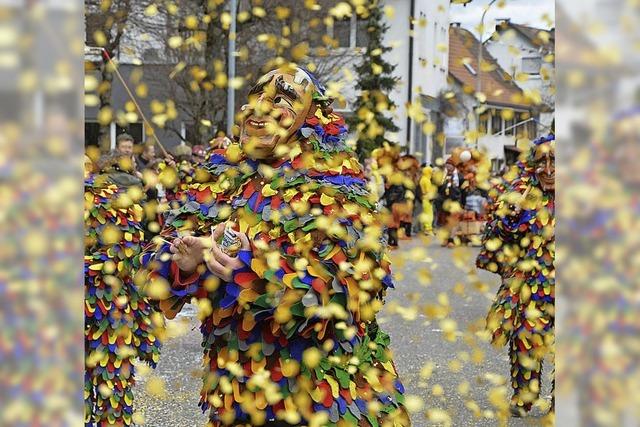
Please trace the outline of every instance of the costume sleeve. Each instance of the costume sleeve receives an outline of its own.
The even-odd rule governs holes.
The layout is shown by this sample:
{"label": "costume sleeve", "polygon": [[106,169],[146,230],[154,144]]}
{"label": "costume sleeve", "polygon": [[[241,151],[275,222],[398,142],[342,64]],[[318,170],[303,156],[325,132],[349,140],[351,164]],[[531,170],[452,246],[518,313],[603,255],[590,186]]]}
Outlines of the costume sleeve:
{"label": "costume sleeve", "polygon": [[173,318],[180,310],[184,304],[190,301],[192,297],[202,298],[207,296],[207,291],[205,285],[212,275],[203,263],[191,275],[180,271],[177,265],[172,259],[172,255],[169,250],[170,242],[180,235],[188,234],[198,236],[210,234],[210,228],[214,220],[208,215],[215,205],[212,201],[205,203],[198,191],[194,190],[187,193],[187,201],[178,207],[165,213],[164,220],[165,225],[160,235],[162,243],[158,245],[152,244],[146,248],[142,261],[146,268],[148,275],[145,286],[149,294],[157,298],[161,309],[168,318]]}

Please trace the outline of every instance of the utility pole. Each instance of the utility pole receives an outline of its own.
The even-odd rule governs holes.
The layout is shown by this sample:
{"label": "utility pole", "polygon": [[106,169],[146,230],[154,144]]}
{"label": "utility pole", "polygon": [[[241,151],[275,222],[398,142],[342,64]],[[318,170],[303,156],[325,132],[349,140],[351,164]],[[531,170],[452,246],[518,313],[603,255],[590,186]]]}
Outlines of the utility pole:
{"label": "utility pole", "polygon": [[[479,43],[477,67],[476,76],[476,97],[480,94],[482,89],[481,82],[481,66],[483,58],[483,44],[484,22],[485,16],[489,9],[497,0],[492,0],[484,9],[482,14],[480,23],[479,28]],[[479,132],[480,126],[479,126],[481,101],[478,99],[478,104],[476,110],[475,119],[476,123],[476,129],[475,148],[478,149],[479,136]]]}
{"label": "utility pole", "polygon": [[236,68],[235,69],[236,32],[237,10],[237,0],[230,0],[230,7],[231,23],[230,25],[228,41],[228,66],[227,109],[227,137],[232,138],[232,132],[234,123],[235,107],[235,90],[232,86],[232,82],[235,78]]}

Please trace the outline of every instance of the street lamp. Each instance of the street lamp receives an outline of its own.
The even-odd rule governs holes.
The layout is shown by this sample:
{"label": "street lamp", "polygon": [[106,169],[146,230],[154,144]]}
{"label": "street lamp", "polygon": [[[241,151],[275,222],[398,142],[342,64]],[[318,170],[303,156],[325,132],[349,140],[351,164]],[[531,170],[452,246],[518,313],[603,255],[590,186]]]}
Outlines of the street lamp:
{"label": "street lamp", "polygon": [[231,24],[230,25],[228,43],[228,64],[227,109],[227,137],[232,138],[232,133],[234,121],[235,107],[235,91],[233,87],[233,81],[235,77],[236,70],[235,66],[236,34],[237,6],[237,0],[231,0],[230,5]]}
{"label": "street lamp", "polygon": [[[483,57],[483,42],[484,22],[485,16],[488,11],[493,4],[499,0],[491,0],[489,4],[485,7],[481,17],[479,28],[479,40],[478,57],[476,77],[476,96],[477,98],[481,92],[481,65]],[[478,97],[478,104],[476,111],[476,137],[475,148],[478,149],[480,122],[480,107],[482,103]]]}

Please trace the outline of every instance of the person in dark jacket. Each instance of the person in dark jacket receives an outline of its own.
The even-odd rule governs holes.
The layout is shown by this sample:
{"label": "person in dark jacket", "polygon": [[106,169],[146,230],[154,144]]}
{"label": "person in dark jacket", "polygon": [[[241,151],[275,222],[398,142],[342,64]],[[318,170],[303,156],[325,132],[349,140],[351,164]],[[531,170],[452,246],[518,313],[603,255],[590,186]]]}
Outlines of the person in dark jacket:
{"label": "person in dark jacket", "polygon": [[405,189],[403,185],[399,184],[387,184],[383,198],[387,207],[391,213],[390,223],[388,225],[388,245],[393,248],[398,248],[398,229],[400,226],[401,221],[399,207],[403,203],[405,202]]}

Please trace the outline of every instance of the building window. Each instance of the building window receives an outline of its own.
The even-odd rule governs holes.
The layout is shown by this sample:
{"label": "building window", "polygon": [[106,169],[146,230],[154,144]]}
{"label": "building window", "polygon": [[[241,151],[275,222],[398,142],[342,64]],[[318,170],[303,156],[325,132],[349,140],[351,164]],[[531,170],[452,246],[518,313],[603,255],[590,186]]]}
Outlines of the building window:
{"label": "building window", "polygon": [[367,47],[369,41],[368,22],[367,20],[357,19],[356,17],[356,34],[355,47]]}
{"label": "building window", "polygon": [[535,121],[531,120],[531,114],[526,112],[525,113],[521,113],[517,115],[519,123],[516,129],[516,136],[519,138],[529,138],[536,134],[534,133],[531,132],[532,128],[535,129]]}
{"label": "building window", "polygon": [[488,127],[491,114],[490,112],[486,112],[480,116],[479,128],[478,131],[482,134],[489,134],[490,130]]}
{"label": "building window", "polygon": [[457,147],[462,147],[465,145],[464,142],[464,137],[462,136],[449,136],[445,138],[445,155],[451,155],[452,151]]}
{"label": "building window", "polygon": [[337,43],[337,47],[351,47],[350,39],[351,31],[351,19],[347,17],[347,19],[334,22],[333,29],[333,38]]}
{"label": "building window", "polygon": [[336,47],[347,48],[366,47],[369,41],[368,26],[368,20],[359,19],[354,15],[351,17],[335,21],[332,28],[332,34],[330,34],[336,44]]}
{"label": "building window", "polygon": [[95,46],[96,43],[94,39],[94,35],[96,31],[100,30],[104,30],[105,22],[106,19],[104,14],[100,13],[87,13],[85,17],[85,45],[90,46]]}
{"label": "building window", "polygon": [[542,61],[541,57],[523,57],[522,60],[522,72],[528,74],[532,75],[536,75],[540,74],[540,72]]}
{"label": "building window", "polygon": [[492,110],[491,113],[491,129],[490,131],[492,135],[494,135],[502,132],[503,130],[503,120],[500,113],[500,110]]}
{"label": "building window", "polygon": [[499,173],[502,167],[503,161],[502,159],[491,159],[491,171],[494,173]]}
{"label": "building window", "polygon": [[414,134],[413,132],[414,139],[414,143],[412,152],[417,155],[419,154],[421,159],[425,162],[428,157],[428,136],[423,130],[423,124],[414,121]]}
{"label": "building window", "polygon": [[85,128],[84,136],[85,140],[85,146],[100,146],[99,142],[99,138],[100,124],[97,122],[85,122],[84,126]]}
{"label": "building window", "polygon": [[504,134],[506,135],[513,136],[515,133],[515,126],[516,122],[515,118],[511,118],[513,119],[507,120],[504,123]]}
{"label": "building window", "polygon": [[527,125],[526,132],[527,132],[526,136],[531,139],[536,137],[536,133],[537,125],[536,121],[532,120],[528,122],[527,121]]}
{"label": "building window", "polygon": [[185,126],[185,140],[190,144],[196,145],[200,144],[197,127],[195,123],[186,123]]}
{"label": "building window", "polygon": [[132,123],[125,127],[116,126],[116,137],[123,133],[127,133],[133,137],[136,144],[145,143],[145,136],[142,123]]}

